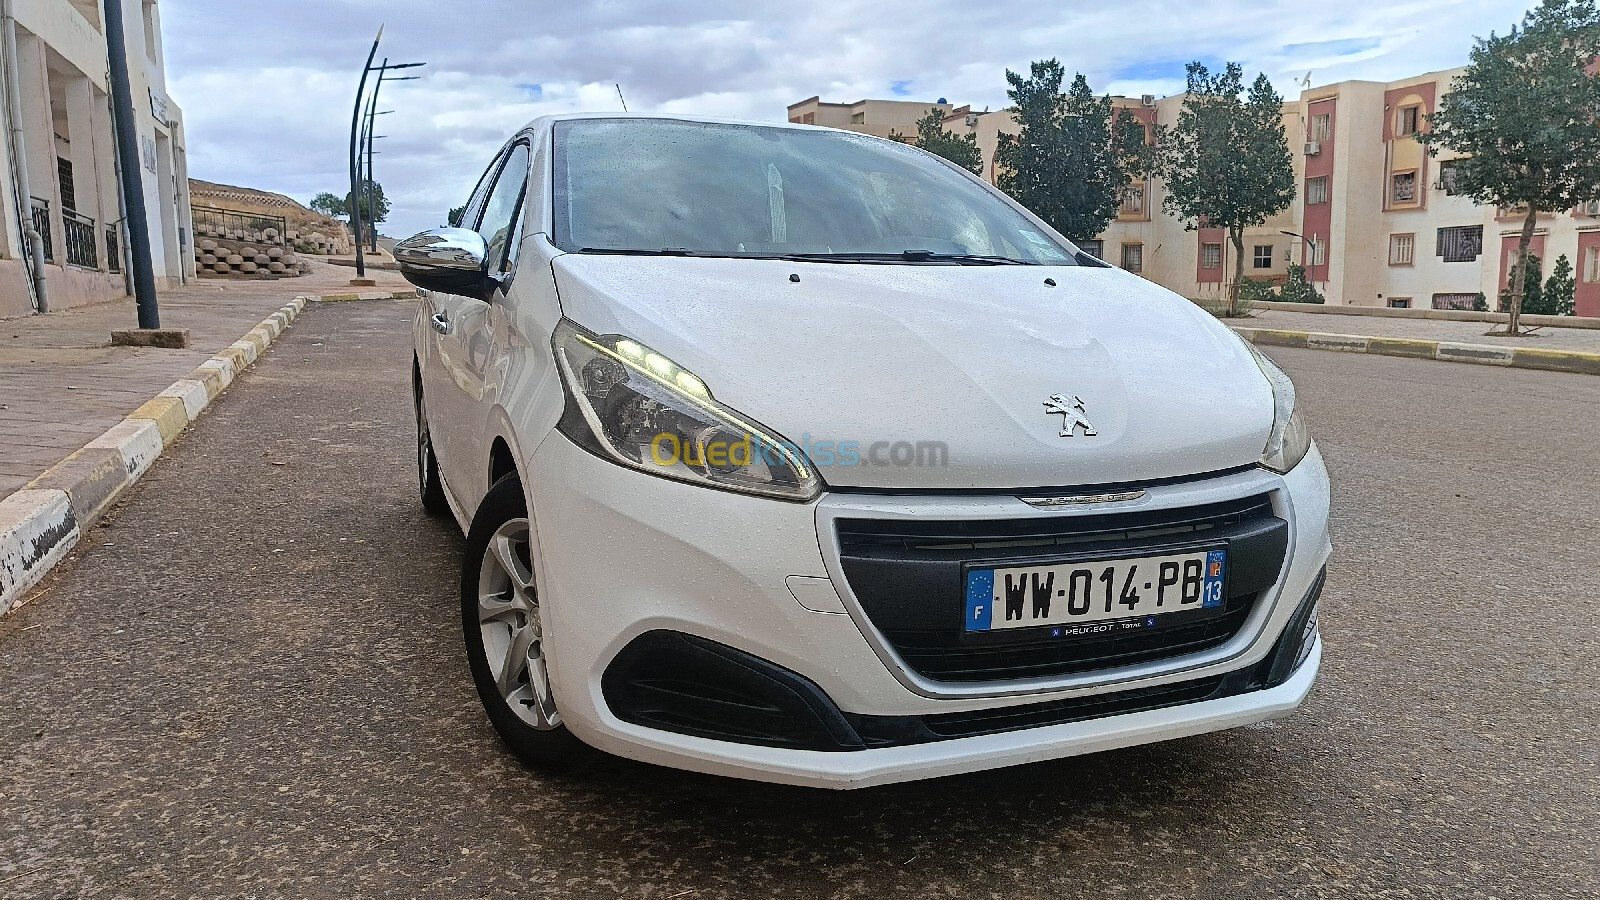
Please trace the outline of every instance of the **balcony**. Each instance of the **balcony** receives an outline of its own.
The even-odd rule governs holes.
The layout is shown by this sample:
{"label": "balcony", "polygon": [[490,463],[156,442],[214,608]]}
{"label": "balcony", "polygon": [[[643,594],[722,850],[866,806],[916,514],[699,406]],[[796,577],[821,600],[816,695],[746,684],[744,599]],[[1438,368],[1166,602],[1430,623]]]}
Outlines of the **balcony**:
{"label": "balcony", "polygon": [[79,214],[71,210],[63,210],[63,222],[67,262],[72,265],[92,269],[99,269],[95,223],[93,219]]}

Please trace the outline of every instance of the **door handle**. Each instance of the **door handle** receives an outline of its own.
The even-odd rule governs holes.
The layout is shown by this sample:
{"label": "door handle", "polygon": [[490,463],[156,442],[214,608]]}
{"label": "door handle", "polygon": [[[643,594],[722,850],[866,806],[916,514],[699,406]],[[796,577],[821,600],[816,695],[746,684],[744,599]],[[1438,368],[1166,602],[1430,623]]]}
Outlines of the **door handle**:
{"label": "door handle", "polygon": [[431,316],[430,323],[434,330],[441,334],[448,334],[450,331],[450,324],[447,316],[444,312],[436,313]]}

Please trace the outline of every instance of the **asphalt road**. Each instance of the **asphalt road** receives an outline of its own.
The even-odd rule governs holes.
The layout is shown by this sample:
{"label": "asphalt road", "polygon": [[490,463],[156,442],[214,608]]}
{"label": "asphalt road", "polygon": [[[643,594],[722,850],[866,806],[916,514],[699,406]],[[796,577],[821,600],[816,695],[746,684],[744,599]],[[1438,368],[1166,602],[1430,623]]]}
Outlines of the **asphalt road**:
{"label": "asphalt road", "polygon": [[855,897],[1591,897],[1600,895],[1599,580],[1600,378],[1310,351],[1273,351],[1296,377],[1335,479],[1335,554],[1321,620],[1328,646],[1322,681],[1301,713],[1275,724],[1070,760],[846,794],[725,781],[599,757],[580,774],[550,779],[524,770],[502,753],[469,686],[454,599],[460,537],[421,514],[414,497],[407,371],[409,303],[314,305],[153,470],[28,608],[0,623],[0,897],[286,896]]}

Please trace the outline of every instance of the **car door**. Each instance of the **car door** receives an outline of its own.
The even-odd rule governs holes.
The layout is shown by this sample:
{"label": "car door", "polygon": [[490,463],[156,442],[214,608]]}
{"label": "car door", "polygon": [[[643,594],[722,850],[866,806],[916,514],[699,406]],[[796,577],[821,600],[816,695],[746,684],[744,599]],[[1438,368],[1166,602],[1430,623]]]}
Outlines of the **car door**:
{"label": "car door", "polygon": [[[419,355],[421,359],[421,376],[432,444],[447,490],[460,504],[469,501],[465,485],[457,483],[455,473],[463,452],[458,424],[462,417],[454,411],[466,398],[452,374],[453,357],[459,352],[453,325],[460,317],[465,297],[438,291],[425,293],[422,303]],[[481,215],[484,204],[504,161],[506,149],[501,149],[481,176],[463,212],[460,227],[472,228]]]}
{"label": "car door", "polygon": [[[489,412],[496,399],[499,380],[490,367],[495,343],[491,314],[494,303],[504,297],[502,287],[486,300],[451,294],[445,330],[440,335],[441,361],[454,399],[442,418],[433,420],[447,432],[448,457],[436,453],[447,485],[453,485],[454,496],[470,510],[487,487],[488,459],[485,430]],[[485,239],[487,270],[504,284],[510,277],[515,238],[520,235],[521,209],[528,178],[530,150],[525,140],[512,144],[503,154],[480,209],[473,218],[464,220]]]}

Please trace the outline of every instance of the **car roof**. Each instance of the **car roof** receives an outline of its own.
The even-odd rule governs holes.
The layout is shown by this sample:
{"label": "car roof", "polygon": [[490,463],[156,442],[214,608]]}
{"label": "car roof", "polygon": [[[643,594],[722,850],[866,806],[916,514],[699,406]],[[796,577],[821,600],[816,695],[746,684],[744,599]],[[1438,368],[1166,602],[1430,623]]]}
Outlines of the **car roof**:
{"label": "car roof", "polygon": [[600,112],[576,112],[547,115],[533,119],[523,128],[524,132],[537,132],[549,129],[555,122],[591,120],[595,121],[641,119],[671,120],[702,123],[818,131],[829,131],[861,137],[876,137],[858,132],[821,126],[783,121],[760,121],[731,118],[669,113],[638,113],[619,111]]}

